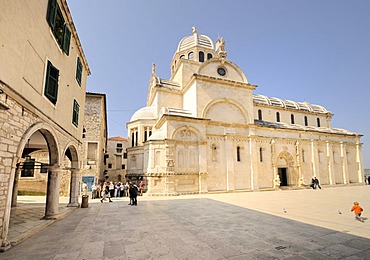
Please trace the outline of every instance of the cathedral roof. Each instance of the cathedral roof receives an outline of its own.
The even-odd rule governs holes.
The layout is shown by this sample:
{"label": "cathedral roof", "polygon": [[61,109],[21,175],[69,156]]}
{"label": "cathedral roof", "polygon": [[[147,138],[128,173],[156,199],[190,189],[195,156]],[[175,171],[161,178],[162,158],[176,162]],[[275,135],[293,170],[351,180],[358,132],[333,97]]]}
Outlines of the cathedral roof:
{"label": "cathedral roof", "polygon": [[324,113],[322,114],[330,113],[327,109],[322,106],[318,105],[310,104],[307,102],[297,102],[289,100],[283,100],[275,97],[269,98],[263,95],[257,94],[253,94],[253,102],[256,103],[260,104],[273,106],[278,107],[287,108],[305,111],[316,113]]}
{"label": "cathedral roof", "polygon": [[358,134],[344,129],[338,128],[316,127],[312,126],[304,126],[296,124],[288,124],[280,122],[269,122],[255,119],[254,122],[255,124],[260,126],[272,128],[289,129],[307,131],[313,131],[327,133],[335,134],[354,135],[360,135]]}
{"label": "cathedral roof", "polygon": [[214,48],[213,42],[212,41],[208,36],[204,35],[199,35],[195,32],[193,35],[185,37],[180,41],[178,45],[177,52],[187,49],[192,47],[199,46],[211,49],[213,50]]}
{"label": "cathedral roof", "polygon": [[136,111],[131,118],[130,121],[140,120],[145,119],[155,119],[157,118],[157,114],[156,109],[154,106],[146,106],[148,107],[144,107]]}

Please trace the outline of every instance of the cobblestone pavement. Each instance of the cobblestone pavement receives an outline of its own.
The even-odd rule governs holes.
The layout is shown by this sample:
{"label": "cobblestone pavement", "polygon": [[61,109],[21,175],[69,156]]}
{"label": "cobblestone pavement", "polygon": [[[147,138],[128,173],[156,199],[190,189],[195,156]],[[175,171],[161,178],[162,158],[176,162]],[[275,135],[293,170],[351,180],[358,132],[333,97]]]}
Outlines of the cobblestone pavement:
{"label": "cobblestone pavement", "polygon": [[[91,202],[88,208],[77,209],[66,217],[0,255],[0,259],[141,259],[314,259],[370,259],[370,220],[366,220],[370,213],[369,186],[355,186],[351,187],[325,188],[321,190],[296,190],[261,192],[229,193],[171,197],[139,197],[137,207],[128,205],[127,199],[117,199],[112,203]],[[365,224],[354,220],[354,214],[349,210],[356,199],[364,209]]]}
{"label": "cobblestone pavement", "polygon": [[[43,218],[45,214],[45,203],[41,203],[41,201],[45,201],[45,196],[18,196],[18,206],[11,209],[11,213],[8,236],[8,240],[14,245],[19,243],[50,225],[57,221],[55,220],[44,220]],[[67,198],[60,199],[59,213],[59,218],[62,218],[66,215],[70,214],[74,208],[68,208],[66,201],[69,199]]]}

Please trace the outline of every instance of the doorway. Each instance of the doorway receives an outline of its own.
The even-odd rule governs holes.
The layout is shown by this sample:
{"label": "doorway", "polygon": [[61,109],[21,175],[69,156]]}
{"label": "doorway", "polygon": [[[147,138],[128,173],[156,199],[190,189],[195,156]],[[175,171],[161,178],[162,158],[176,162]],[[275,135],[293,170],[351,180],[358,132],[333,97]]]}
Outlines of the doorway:
{"label": "doorway", "polygon": [[280,186],[288,186],[287,172],[287,168],[278,168],[278,173],[280,180]]}

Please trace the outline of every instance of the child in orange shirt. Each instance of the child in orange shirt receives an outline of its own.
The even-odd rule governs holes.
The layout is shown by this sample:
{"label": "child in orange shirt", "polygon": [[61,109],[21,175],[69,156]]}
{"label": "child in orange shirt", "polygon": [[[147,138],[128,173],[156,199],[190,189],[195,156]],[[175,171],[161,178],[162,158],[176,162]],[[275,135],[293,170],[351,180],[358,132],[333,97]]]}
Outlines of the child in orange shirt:
{"label": "child in orange shirt", "polygon": [[354,202],[354,206],[352,207],[351,211],[354,211],[355,215],[355,219],[360,221],[363,222],[364,222],[362,218],[361,217],[362,212],[363,210],[361,206],[359,206],[359,202]]}

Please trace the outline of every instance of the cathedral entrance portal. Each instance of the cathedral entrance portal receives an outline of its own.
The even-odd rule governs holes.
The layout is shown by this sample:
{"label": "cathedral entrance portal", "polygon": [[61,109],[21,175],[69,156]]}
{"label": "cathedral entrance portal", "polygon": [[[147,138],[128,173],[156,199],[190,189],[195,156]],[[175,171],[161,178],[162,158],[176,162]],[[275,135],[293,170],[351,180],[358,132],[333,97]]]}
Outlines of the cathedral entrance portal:
{"label": "cathedral entrance portal", "polygon": [[290,153],[286,151],[282,151],[277,158],[277,162],[276,164],[277,168],[277,172],[275,173],[279,176],[280,182],[280,187],[294,186],[298,186],[298,173],[295,169],[294,164],[294,160]]}
{"label": "cathedral entrance portal", "polygon": [[280,180],[280,186],[288,186],[287,170],[287,168],[278,168],[278,173]]}

